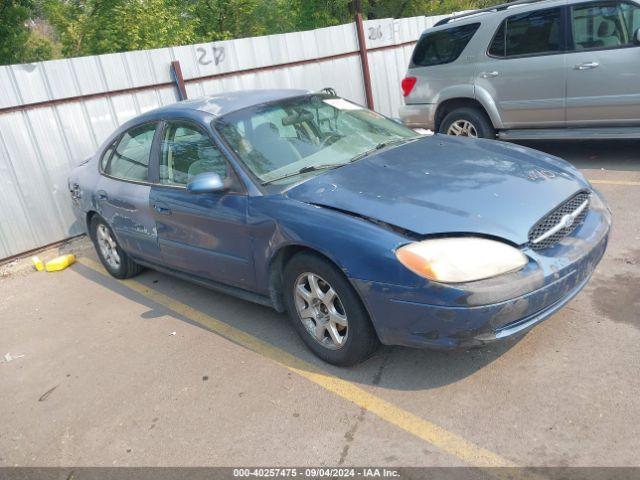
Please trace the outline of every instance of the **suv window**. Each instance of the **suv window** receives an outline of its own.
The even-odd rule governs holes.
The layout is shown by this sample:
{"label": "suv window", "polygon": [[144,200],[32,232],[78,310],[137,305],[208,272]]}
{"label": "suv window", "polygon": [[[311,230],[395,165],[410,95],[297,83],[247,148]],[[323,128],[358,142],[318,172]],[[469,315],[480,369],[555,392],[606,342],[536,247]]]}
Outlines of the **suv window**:
{"label": "suv window", "polygon": [[156,123],[152,123],[133,128],[125,133],[122,137],[114,151],[104,170],[106,174],[122,179],[138,181],[147,181],[148,177],[149,157],[156,127]]}
{"label": "suv window", "polygon": [[168,185],[185,185],[196,175],[207,172],[218,173],[223,180],[227,175],[227,165],[223,155],[217,147],[213,145],[208,135],[192,124],[181,122],[168,122],[164,130],[161,147],[160,174],[160,183]]}
{"label": "suv window", "polygon": [[633,45],[633,34],[640,26],[640,7],[627,3],[607,2],[592,3],[575,5],[571,7],[571,23],[573,43],[572,49],[579,51],[583,50],[612,48]]}
{"label": "suv window", "polygon": [[490,55],[498,57],[507,57],[549,54],[564,50],[563,42],[562,13],[561,8],[554,8],[514,15],[504,20],[496,33],[488,51]]}
{"label": "suv window", "polygon": [[430,66],[450,63],[454,61],[458,58],[478,29],[480,25],[479,23],[473,23],[423,35],[418,42],[413,54],[412,61],[412,66]]}

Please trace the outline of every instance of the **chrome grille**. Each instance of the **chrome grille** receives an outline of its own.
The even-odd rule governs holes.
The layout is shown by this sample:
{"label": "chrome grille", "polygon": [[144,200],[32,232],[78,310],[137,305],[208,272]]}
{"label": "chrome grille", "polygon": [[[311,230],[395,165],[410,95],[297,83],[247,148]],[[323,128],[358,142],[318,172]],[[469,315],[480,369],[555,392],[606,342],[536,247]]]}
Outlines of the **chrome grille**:
{"label": "chrome grille", "polygon": [[572,232],[575,228],[583,222],[588,212],[590,196],[590,192],[580,192],[557,207],[535,224],[531,229],[528,236],[530,247],[535,250],[541,250],[553,246],[561,239]]}

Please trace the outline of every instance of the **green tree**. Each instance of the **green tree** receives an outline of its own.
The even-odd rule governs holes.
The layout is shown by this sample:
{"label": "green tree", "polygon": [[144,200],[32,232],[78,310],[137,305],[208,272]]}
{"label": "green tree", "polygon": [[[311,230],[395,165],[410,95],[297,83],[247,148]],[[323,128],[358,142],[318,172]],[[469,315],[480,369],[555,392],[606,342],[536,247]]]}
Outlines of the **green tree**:
{"label": "green tree", "polygon": [[191,4],[195,22],[195,30],[199,41],[210,41],[268,34],[265,24],[263,15],[268,11],[264,7],[264,2],[260,0],[196,0]]}
{"label": "green tree", "polygon": [[19,61],[27,63],[48,60],[61,57],[60,45],[51,39],[40,33],[32,30],[30,33],[25,45],[23,56]]}
{"label": "green tree", "polygon": [[61,40],[64,56],[71,56],[97,54],[155,48],[192,43],[195,39],[193,20],[193,13],[177,0],[48,0],[46,7],[47,17]]}
{"label": "green tree", "polygon": [[29,38],[29,30],[26,24],[30,17],[32,5],[31,0],[0,0],[0,64],[18,63],[22,62],[26,51],[26,44]]}
{"label": "green tree", "polygon": [[349,0],[293,0],[294,8],[297,19],[296,26],[298,30],[305,30],[319,28],[336,25],[353,21],[352,10],[353,1]]}
{"label": "green tree", "polygon": [[356,12],[361,12],[366,19],[440,14],[490,5],[497,0],[0,0],[0,63],[30,62],[63,56],[89,55],[221,40],[313,29],[352,22]]}
{"label": "green tree", "polygon": [[362,0],[362,12],[368,18],[398,18],[425,15],[430,15],[450,13],[456,11],[485,7],[494,4],[500,3],[500,1],[492,0]]}

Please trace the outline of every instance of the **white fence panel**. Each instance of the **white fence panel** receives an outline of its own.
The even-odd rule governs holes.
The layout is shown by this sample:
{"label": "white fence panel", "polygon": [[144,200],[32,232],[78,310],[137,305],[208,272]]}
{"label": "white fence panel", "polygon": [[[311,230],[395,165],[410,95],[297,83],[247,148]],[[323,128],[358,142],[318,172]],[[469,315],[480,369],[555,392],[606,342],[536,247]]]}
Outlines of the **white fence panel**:
{"label": "white fence panel", "polygon": [[[402,104],[401,81],[406,74],[409,61],[417,40],[423,31],[448,15],[427,17],[417,17],[398,19],[371,20],[364,23],[368,49],[373,51],[369,52],[369,62],[371,73],[372,90],[374,97],[374,106],[377,111],[393,117],[397,117],[399,108]],[[394,48],[378,49],[382,47],[390,47]]]}
{"label": "white fence panel", "polygon": [[[74,224],[66,182],[69,170],[80,161],[90,156],[114,129],[142,112],[177,101],[178,95],[169,67],[172,61],[179,60],[189,99],[226,91],[259,88],[302,88],[313,90],[332,87],[342,96],[362,104],[366,103],[355,23],[316,30],[208,43],[0,67],[0,259],[67,238],[81,231],[80,226]],[[375,110],[395,117],[402,101],[400,86],[415,41],[426,27],[434,24],[440,17],[416,17],[407,19],[383,19],[364,22],[366,47],[371,50],[369,57]]]}

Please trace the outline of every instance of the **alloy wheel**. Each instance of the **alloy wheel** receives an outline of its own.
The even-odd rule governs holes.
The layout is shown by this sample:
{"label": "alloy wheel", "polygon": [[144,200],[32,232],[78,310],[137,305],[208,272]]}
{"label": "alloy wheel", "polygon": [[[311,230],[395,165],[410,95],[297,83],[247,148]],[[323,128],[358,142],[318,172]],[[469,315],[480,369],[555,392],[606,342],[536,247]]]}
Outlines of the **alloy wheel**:
{"label": "alloy wheel", "polygon": [[339,349],[346,344],[348,333],[348,321],[345,309],[337,293],[329,283],[317,274],[306,272],[299,275],[294,285],[294,300],[299,319],[309,334],[324,347],[333,350]]}
{"label": "alloy wheel", "polygon": [[117,250],[117,244],[110,231],[107,226],[102,223],[98,225],[96,232],[96,237],[99,249],[106,263],[115,270],[119,270],[121,263],[120,255]]}
{"label": "alloy wheel", "polygon": [[447,131],[447,135],[459,136],[463,136],[477,138],[478,134],[476,127],[470,122],[466,120],[455,120],[449,127]]}

